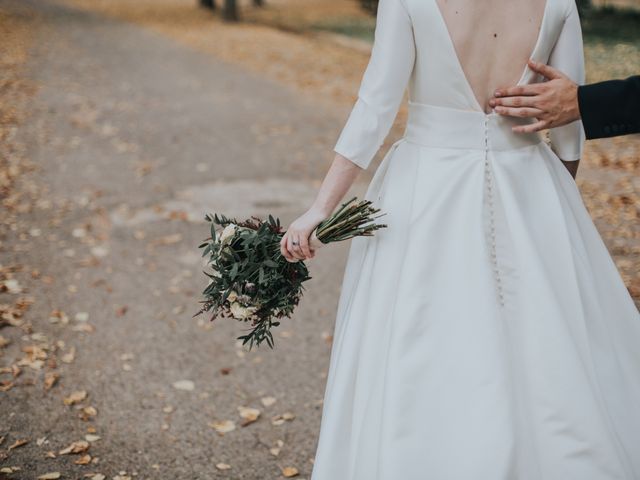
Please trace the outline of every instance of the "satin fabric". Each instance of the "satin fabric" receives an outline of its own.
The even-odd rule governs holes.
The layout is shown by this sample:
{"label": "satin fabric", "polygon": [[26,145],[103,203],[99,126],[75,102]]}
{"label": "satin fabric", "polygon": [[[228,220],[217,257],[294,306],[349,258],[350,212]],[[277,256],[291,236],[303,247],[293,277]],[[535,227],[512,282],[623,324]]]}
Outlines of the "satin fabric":
{"label": "satin fabric", "polygon": [[[481,112],[454,56],[434,0],[381,0],[374,48],[358,99],[336,145],[336,150],[364,167],[386,133],[403,78],[409,78],[409,114],[405,135],[389,148],[364,195],[385,212],[386,229],[352,240],[338,305],[318,443],[311,480],[640,480],[640,316],[584,205],[574,180],[559,160],[579,157],[584,135],[579,121],[553,133],[551,147],[537,134],[521,136],[510,131],[516,121]],[[578,79],[584,74],[574,3],[568,0],[549,0],[534,56],[545,62],[552,56]],[[409,28],[412,47],[393,43],[405,37],[404,28]],[[394,75],[377,76],[387,65],[398,67]],[[440,39],[440,49],[424,43],[426,38]],[[444,72],[445,79],[427,72],[427,60],[434,71]],[[521,82],[536,81],[525,71]]]}

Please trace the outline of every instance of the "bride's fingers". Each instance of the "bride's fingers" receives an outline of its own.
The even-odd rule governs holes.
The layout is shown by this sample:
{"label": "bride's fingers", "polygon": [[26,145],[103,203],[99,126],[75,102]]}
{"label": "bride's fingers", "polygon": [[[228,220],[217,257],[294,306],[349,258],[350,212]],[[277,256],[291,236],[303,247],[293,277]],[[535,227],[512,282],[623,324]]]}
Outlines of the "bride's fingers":
{"label": "bride's fingers", "polygon": [[292,253],[289,248],[288,244],[290,237],[290,236],[287,232],[282,238],[280,242],[280,251],[283,257],[288,261],[292,263],[296,262],[297,260],[293,257]]}
{"label": "bride's fingers", "polygon": [[311,250],[309,244],[309,239],[308,235],[302,235],[301,238],[301,244],[300,246],[302,251],[306,258],[310,258],[312,255]]}
{"label": "bride's fingers", "polygon": [[294,244],[293,246],[293,239],[294,235],[290,235],[287,241],[287,248],[291,254],[294,258],[299,260],[304,258],[305,257],[301,256],[298,250]]}
{"label": "bride's fingers", "polygon": [[284,234],[280,241],[280,251],[281,255],[288,259],[289,253],[286,246],[287,244],[287,234]]}
{"label": "bride's fingers", "polygon": [[304,252],[303,243],[304,245],[304,239],[303,241],[304,235],[299,235],[295,238],[298,242],[298,244],[294,246],[294,253],[296,257],[297,258],[301,260],[306,260],[307,256]]}

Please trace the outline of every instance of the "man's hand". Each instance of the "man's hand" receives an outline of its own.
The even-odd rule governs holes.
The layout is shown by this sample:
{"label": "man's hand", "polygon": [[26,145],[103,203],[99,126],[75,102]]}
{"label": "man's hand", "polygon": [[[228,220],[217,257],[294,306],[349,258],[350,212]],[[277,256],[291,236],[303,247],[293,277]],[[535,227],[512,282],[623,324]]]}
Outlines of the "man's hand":
{"label": "man's hand", "polygon": [[581,118],[580,114],[577,93],[578,85],[561,72],[547,65],[529,60],[529,68],[545,77],[548,81],[541,83],[498,89],[495,93],[495,98],[490,100],[490,104],[498,114],[526,118],[536,118],[537,122],[532,124],[512,127],[514,132],[525,133],[535,132],[545,129],[565,125]]}

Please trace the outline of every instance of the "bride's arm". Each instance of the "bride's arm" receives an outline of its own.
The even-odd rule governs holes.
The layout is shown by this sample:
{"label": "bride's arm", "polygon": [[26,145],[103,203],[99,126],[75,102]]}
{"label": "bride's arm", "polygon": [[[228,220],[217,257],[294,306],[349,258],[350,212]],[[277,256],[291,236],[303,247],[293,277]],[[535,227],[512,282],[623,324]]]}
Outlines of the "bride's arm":
{"label": "bride's arm", "polygon": [[[362,79],[355,103],[334,148],[336,155],[310,208],[290,225],[281,242],[281,252],[289,262],[312,257],[314,253],[309,246],[309,237],[317,225],[333,212],[360,172],[368,167],[390,130],[402,100],[415,60],[415,45],[409,12],[403,0],[379,0],[374,41],[370,58]],[[292,241],[297,241],[300,245],[296,249]]]}
{"label": "bride's arm", "polygon": [[[562,30],[549,59],[549,65],[563,72],[578,85],[585,84],[585,72],[582,33],[576,3],[572,0],[568,2],[569,7]],[[552,148],[572,175],[575,178],[584,147],[585,135],[582,122],[578,120],[566,125],[550,129],[549,134]]]}

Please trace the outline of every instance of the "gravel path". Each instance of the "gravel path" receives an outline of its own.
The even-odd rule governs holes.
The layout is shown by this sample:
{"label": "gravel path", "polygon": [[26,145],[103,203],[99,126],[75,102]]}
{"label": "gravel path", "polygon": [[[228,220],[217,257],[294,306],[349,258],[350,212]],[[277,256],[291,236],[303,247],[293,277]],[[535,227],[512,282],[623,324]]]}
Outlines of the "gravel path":
{"label": "gravel path", "polygon": [[[217,212],[239,217],[272,213],[288,224],[312,199],[332,156],[331,148],[345,119],[346,106],[311,98],[256,73],[222,61],[202,49],[189,48],[155,31],[47,0],[0,0],[0,12],[31,24],[34,47],[27,58],[25,81],[36,88],[28,106],[28,119],[8,136],[21,147],[1,149],[29,160],[37,169],[24,175],[21,197],[2,201],[14,212],[0,244],[0,478],[25,479],[45,478],[111,480],[283,479],[285,473],[299,480],[309,479],[318,431],[336,307],[348,244],[321,251],[309,264],[313,278],[295,317],[278,328],[274,352],[265,346],[250,352],[236,344],[241,325],[227,320],[210,323],[205,316],[193,318],[206,282],[198,246],[209,233],[203,214]],[[637,140],[591,143],[585,168],[581,172],[581,189],[632,290],[640,297],[637,196],[640,186],[628,167],[637,157]],[[244,406],[260,410],[258,420],[242,427]],[[374,165],[350,192],[361,196]],[[0,128],[11,111],[7,107],[0,116]],[[76,453],[63,454],[70,445]]]}
{"label": "gravel path", "polygon": [[[60,472],[60,478],[136,478],[181,480],[282,478],[283,468],[296,467],[299,479],[309,478],[316,443],[335,312],[347,244],[322,252],[309,264],[313,278],[295,318],[279,327],[274,352],[265,346],[249,352],[235,344],[242,326],[229,320],[210,323],[205,316],[191,318],[206,282],[197,245],[208,235],[204,214],[215,211],[242,217],[272,213],[288,223],[310,202],[331,158],[331,148],[344,118],[336,112],[259,77],[179,45],[153,32],[50,2],[2,0],[0,7],[13,14],[39,17],[27,74],[38,87],[28,117],[16,136],[37,168],[29,178],[42,187],[32,211],[25,213],[4,246],[2,265],[18,265],[0,302],[9,305],[25,297],[35,300],[22,317],[0,331],[8,345],[0,349],[3,382],[0,462],[9,478],[34,479],[43,474]],[[243,427],[238,407],[254,407],[262,412],[257,421]],[[90,440],[88,450],[73,454],[60,454],[70,443]],[[237,428],[221,435],[218,430],[232,420]],[[19,365],[21,373],[13,379],[10,365]],[[360,182],[352,193],[361,194],[364,183]],[[8,449],[23,439],[29,443]]]}

